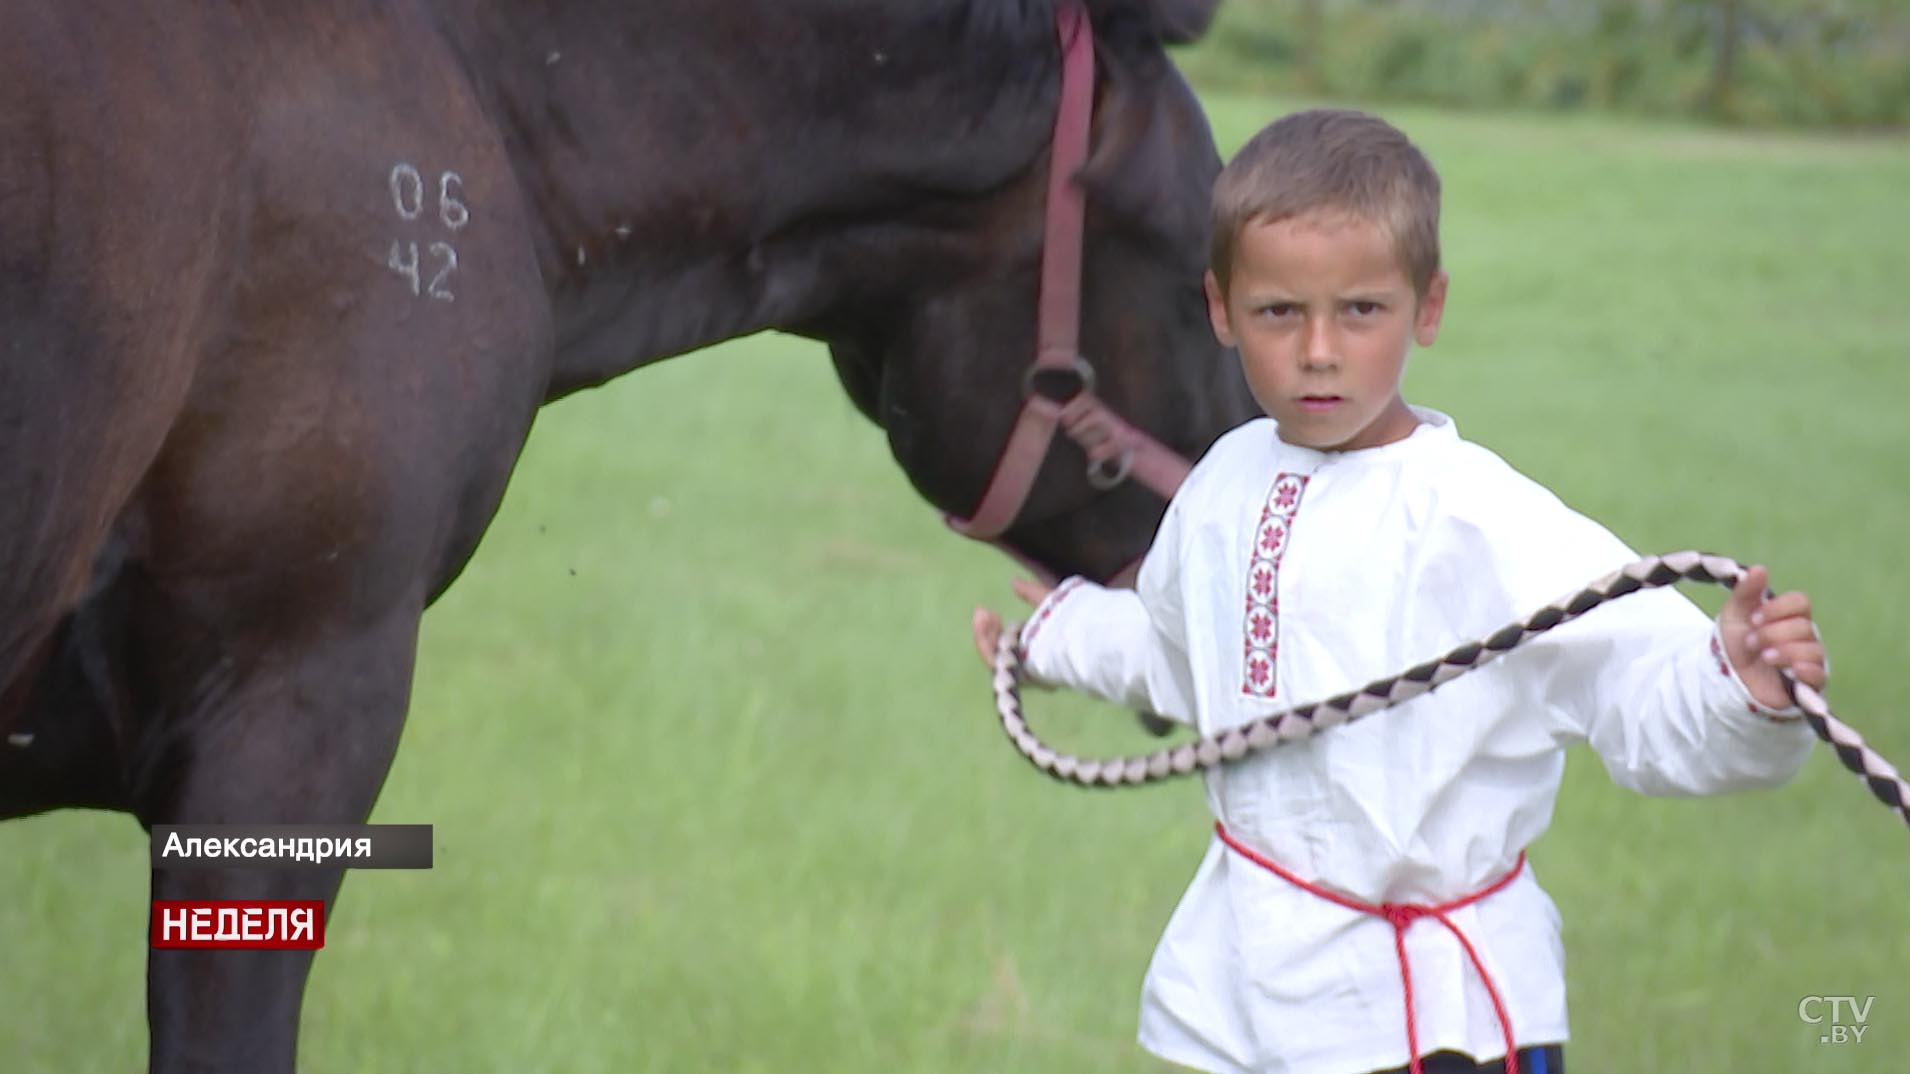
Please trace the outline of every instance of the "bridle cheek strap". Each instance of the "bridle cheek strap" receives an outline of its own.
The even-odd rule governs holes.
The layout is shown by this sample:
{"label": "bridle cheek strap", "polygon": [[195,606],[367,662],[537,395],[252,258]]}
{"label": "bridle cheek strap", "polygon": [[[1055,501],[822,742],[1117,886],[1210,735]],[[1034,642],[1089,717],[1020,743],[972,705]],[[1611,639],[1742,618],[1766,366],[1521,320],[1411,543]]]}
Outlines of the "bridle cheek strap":
{"label": "bridle cheek strap", "polygon": [[[1096,395],[1094,370],[1079,352],[1085,197],[1075,177],[1088,156],[1094,82],[1094,45],[1090,22],[1079,0],[1066,0],[1057,7],[1057,27],[1062,53],[1061,89],[1050,160],[1040,286],[1037,355],[1024,378],[1023,405],[977,509],[966,519],[944,516],[950,528],[966,536],[996,544],[1033,568],[1026,558],[997,540],[1017,520],[1059,428],[1087,454],[1089,484],[1105,492],[1131,478],[1170,500],[1192,467],[1189,462],[1116,414]],[[1072,377],[1075,390],[1059,400],[1039,390],[1038,380]]]}

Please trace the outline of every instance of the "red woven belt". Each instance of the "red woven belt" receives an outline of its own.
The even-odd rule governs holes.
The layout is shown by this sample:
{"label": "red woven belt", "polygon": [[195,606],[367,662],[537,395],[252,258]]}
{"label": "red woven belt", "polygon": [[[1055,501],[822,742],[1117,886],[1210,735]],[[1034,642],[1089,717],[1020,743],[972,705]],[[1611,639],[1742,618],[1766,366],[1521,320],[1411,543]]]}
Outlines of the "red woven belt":
{"label": "red woven belt", "polygon": [[1506,1049],[1505,1074],[1518,1074],[1517,1050],[1507,1010],[1490,974],[1466,934],[1446,915],[1481,900],[1507,887],[1525,867],[1525,856],[1522,850],[1512,870],[1488,887],[1458,899],[1439,904],[1393,903],[1370,904],[1330,891],[1299,877],[1237,840],[1217,821],[1214,827],[1221,841],[1236,853],[1304,891],[1351,910],[1383,918],[1393,927],[1404,992],[1410,1074],[1422,1074],[1414,1011],[1412,978],[1405,940],[1406,930],[1417,921],[1428,917],[1445,926],[1458,939],[1485,986],[1503,1030]]}

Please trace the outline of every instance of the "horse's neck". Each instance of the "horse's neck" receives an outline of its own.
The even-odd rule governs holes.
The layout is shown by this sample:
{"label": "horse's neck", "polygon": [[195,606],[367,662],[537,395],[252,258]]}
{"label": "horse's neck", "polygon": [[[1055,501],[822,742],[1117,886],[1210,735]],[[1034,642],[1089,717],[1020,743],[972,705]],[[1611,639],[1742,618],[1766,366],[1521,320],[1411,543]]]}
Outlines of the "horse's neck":
{"label": "horse's neck", "polygon": [[859,0],[625,0],[554,5],[530,0],[438,0],[460,17],[449,20],[502,132],[533,215],[540,264],[557,314],[558,355],[551,396],[595,384],[652,361],[761,328],[824,324],[845,291],[863,294],[894,276],[893,267],[831,252],[842,241],[906,251],[907,230],[926,207],[973,200],[1023,172],[1041,149],[1051,102],[1045,3],[997,3],[985,25],[953,0],[899,4]]}

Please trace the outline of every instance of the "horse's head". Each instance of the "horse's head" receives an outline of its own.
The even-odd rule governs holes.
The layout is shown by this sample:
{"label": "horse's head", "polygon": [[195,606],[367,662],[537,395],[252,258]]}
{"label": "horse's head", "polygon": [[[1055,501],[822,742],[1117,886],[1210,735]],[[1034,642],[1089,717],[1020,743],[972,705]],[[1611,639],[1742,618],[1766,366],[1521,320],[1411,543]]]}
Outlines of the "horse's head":
{"label": "horse's head", "polygon": [[[1092,38],[1090,138],[1078,166],[1065,148],[1063,48],[1074,24],[1068,0],[1053,5],[976,3],[955,32],[969,39],[940,45],[974,54],[940,79],[911,81],[917,137],[931,140],[900,219],[862,230],[842,257],[861,264],[856,291],[806,330],[828,340],[842,382],[859,408],[886,429],[895,456],[924,497],[957,518],[975,515],[1000,466],[1008,485],[1017,483],[1003,454],[1010,439],[1040,435],[1018,423],[1027,389],[1064,401],[1089,379],[1068,355],[1050,354],[1052,367],[1030,376],[1038,352],[1078,324],[1079,347],[1095,396],[1127,424],[1192,460],[1221,433],[1256,413],[1235,361],[1211,336],[1200,285],[1207,249],[1209,187],[1220,165],[1203,110],[1163,50],[1204,30],[1215,3],[1198,0],[1085,0]],[[1090,453],[1065,432],[1025,452],[1026,491],[993,492],[990,514],[1003,542],[1049,573],[1111,578],[1146,549],[1163,510],[1164,498],[1126,470],[1120,450]],[[1050,222],[1049,171],[1057,161],[1063,184],[1085,195],[1085,224],[1074,230]],[[1038,304],[1047,252],[1050,293],[1067,289],[1070,246],[1080,257],[1078,312],[1051,297]],[[1038,344],[1037,322],[1050,321]]]}

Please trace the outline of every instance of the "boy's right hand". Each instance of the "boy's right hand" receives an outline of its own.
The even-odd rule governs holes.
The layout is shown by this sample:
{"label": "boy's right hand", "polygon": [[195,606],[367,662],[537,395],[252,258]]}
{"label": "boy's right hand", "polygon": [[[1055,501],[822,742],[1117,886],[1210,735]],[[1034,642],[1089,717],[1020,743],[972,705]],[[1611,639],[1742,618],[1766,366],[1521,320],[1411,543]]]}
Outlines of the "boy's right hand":
{"label": "boy's right hand", "polygon": [[1824,644],[1812,619],[1809,597],[1802,592],[1789,592],[1766,599],[1768,568],[1758,565],[1747,568],[1718,616],[1719,634],[1731,666],[1757,703],[1771,709],[1784,709],[1794,703],[1778,672],[1789,671],[1797,680],[1820,691],[1826,687],[1828,663]]}
{"label": "boy's right hand", "polygon": [[[985,667],[993,670],[995,663],[995,654],[1004,625],[1000,615],[989,609],[977,607],[972,614],[971,627],[978,654]],[[1043,585],[1030,579],[1017,578],[1011,583],[1016,596],[1032,608],[1040,605],[1052,591],[1052,587]]]}

